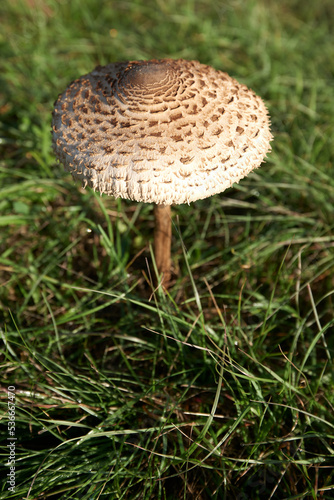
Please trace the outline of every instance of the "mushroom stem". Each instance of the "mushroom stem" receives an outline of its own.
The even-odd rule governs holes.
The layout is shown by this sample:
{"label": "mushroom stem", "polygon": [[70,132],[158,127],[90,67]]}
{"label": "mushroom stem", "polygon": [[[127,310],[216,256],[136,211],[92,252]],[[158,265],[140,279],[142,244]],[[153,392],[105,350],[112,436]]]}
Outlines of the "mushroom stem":
{"label": "mushroom stem", "polygon": [[171,212],[171,205],[166,205],[156,204],[154,207],[155,227],[154,232],[154,251],[155,259],[159,275],[163,275],[163,283],[167,288],[171,275],[171,239],[172,235]]}

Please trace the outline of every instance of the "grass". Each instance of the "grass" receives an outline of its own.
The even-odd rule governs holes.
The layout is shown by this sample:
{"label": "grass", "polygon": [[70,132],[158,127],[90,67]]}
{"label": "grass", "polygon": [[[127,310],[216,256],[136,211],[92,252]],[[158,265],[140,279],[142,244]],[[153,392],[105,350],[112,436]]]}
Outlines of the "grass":
{"label": "grass", "polygon": [[[13,493],[2,479],[0,498],[55,499],[329,499],[334,498],[333,340],[334,250],[334,126],[332,25],[334,21],[333,2],[247,0],[167,2],[150,0],[129,2],[37,0],[3,0],[1,5],[0,164],[0,272],[1,330],[2,478],[8,474],[8,386],[15,386],[16,487]],[[99,196],[76,185],[54,160],[51,149],[50,122],[53,102],[70,81],[98,65],[118,60],[161,58],[165,57],[196,59],[228,72],[255,90],[266,101],[272,118],[273,150],[262,167],[228,192],[194,204],[174,207],[173,242],[173,281],[168,295],[150,285],[154,270],[150,246],[153,230],[152,206]]]}

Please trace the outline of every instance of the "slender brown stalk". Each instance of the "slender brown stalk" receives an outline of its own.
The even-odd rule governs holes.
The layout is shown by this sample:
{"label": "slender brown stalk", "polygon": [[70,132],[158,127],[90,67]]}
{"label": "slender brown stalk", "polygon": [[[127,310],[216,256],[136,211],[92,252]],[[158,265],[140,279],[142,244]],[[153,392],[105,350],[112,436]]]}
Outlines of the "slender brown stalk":
{"label": "slender brown stalk", "polygon": [[155,225],[154,236],[154,253],[159,275],[163,275],[162,281],[165,287],[168,287],[171,275],[171,238],[172,234],[171,213],[171,205],[155,205],[154,208]]}

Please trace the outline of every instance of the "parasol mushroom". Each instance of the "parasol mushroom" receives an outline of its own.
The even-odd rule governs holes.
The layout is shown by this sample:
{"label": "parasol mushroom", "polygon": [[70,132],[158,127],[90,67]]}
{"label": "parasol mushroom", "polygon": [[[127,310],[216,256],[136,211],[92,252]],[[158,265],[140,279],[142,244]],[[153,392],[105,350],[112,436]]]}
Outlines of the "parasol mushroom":
{"label": "parasol mushroom", "polygon": [[56,102],[53,114],[53,148],[56,156],[74,178],[82,181],[83,186],[87,186],[106,194],[142,202],[155,203],[154,215],[155,219],[154,252],[159,273],[163,274],[164,284],[168,285],[170,277],[171,217],[170,205],[188,203],[220,193],[244,177],[255,168],[259,167],[270,147],[271,135],[267,110],[261,98],[227,74],[195,61],[164,59],[159,60],[122,62],[101,66],[71,83]]}

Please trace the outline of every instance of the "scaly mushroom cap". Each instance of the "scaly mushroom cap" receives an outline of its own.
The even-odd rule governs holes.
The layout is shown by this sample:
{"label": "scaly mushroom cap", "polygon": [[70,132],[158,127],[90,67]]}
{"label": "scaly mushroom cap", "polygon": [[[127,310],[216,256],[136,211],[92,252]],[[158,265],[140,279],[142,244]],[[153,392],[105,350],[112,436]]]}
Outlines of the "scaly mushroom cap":
{"label": "scaly mushroom cap", "polygon": [[75,179],[103,193],[132,200],[165,204],[188,203],[223,191],[260,165],[270,147],[271,136],[267,110],[260,97],[225,73],[194,61],[164,59],[160,60],[124,62],[100,66],[90,73],[72,82],[56,102],[53,117],[53,146],[55,154]]}

